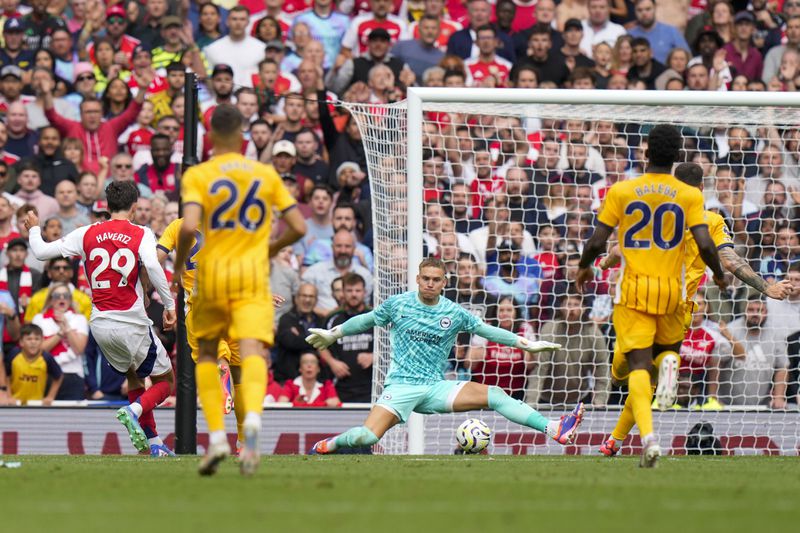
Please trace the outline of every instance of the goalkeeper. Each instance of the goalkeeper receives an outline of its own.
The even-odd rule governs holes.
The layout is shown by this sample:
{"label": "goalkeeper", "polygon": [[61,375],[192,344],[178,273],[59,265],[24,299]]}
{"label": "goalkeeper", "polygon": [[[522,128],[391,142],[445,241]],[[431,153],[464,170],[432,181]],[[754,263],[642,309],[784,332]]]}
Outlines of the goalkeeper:
{"label": "goalkeeper", "polygon": [[393,353],[383,392],[362,426],[350,429],[338,436],[317,442],[309,453],[316,454],[330,454],[342,448],[355,448],[374,445],[393,425],[406,422],[412,411],[424,414],[459,412],[488,408],[496,411],[511,421],[543,432],[561,444],[571,444],[582,420],[584,409],[582,402],[559,420],[549,420],[528,405],[507,395],[502,389],[473,382],[444,380],[443,368],[460,331],[473,333],[495,342],[533,352],[559,349],[561,345],[545,342],[533,342],[505,330],[487,325],[450,300],[441,296],[446,283],[445,267],[441,260],[430,258],[421,261],[417,278],[418,290],[391,297],[372,311],[357,316],[330,330],[312,328],[306,341],[320,351],[343,337],[360,333],[376,326],[390,327],[390,339]]}

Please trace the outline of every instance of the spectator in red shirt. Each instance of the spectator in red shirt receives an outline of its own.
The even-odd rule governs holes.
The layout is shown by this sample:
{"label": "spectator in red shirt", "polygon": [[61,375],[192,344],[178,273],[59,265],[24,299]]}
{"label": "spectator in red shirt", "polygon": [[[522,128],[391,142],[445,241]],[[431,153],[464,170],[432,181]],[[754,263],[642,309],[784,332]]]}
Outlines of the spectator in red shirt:
{"label": "spectator in red shirt", "polygon": [[735,21],[733,39],[722,48],[727,52],[725,58],[731,66],[735,68],[737,73],[745,76],[750,80],[761,79],[763,68],[763,56],[753,44],[752,40],[756,27],[755,16],[747,10],[736,14]]}
{"label": "spectator in red shirt", "polygon": [[64,137],[74,137],[80,139],[84,148],[84,168],[96,173],[100,171],[100,158],[104,156],[109,159],[118,152],[117,139],[128,126],[135,121],[145,97],[145,90],[152,80],[152,76],[148,71],[137,77],[137,83],[141,89],[126,110],[118,116],[110,120],[103,122],[102,117],[102,103],[96,99],[85,99],[80,106],[81,118],[80,122],[71,121],[63,117],[55,111],[53,100],[53,82],[48,79],[42,80],[41,89],[44,99],[45,115],[52,125],[56,127]]}
{"label": "spectator in red shirt", "polygon": [[[467,363],[472,375],[472,381],[485,384],[498,386],[515,399],[523,400],[525,391],[527,375],[534,365],[534,355],[517,348],[502,345],[474,335],[467,356]],[[533,330],[529,323],[521,320],[522,313],[518,312],[513,296],[504,296],[499,299],[496,309],[496,314],[488,323],[515,333],[532,341],[536,340]]]}
{"label": "spectator in red shirt", "polygon": [[322,383],[317,380],[320,372],[319,358],[314,352],[306,352],[300,356],[300,375],[296,378],[285,383],[279,402],[292,402],[293,406],[300,407],[337,407],[341,404],[333,384],[329,379]]}

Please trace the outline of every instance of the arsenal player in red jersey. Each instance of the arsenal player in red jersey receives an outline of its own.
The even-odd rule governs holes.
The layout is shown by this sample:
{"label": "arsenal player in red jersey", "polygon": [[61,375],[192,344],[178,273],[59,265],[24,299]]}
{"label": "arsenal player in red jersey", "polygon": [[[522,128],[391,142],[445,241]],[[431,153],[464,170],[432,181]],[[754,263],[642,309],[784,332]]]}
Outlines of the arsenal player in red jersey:
{"label": "arsenal player in red jersey", "polygon": [[[165,329],[171,329],[176,323],[175,305],[166,277],[157,257],[155,237],[150,229],[130,222],[138,199],[138,190],[133,180],[110,183],[105,192],[112,219],[79,228],[59,240],[47,243],[42,239],[38,216],[30,210],[23,223],[29,231],[30,246],[35,256],[41,260],[63,257],[80,257],[84,262],[92,292],[91,331],[107,360],[116,371],[127,374],[130,405],[117,410],[117,417],[126,428],[135,447],[140,451],[159,457],[173,454],[158,437],[152,410],[169,396],[173,385],[172,367],[165,349],[154,331],[145,309],[142,280],[145,270],[150,281],[157,291],[164,306],[163,324]],[[149,377],[153,385],[145,391],[144,380]]]}

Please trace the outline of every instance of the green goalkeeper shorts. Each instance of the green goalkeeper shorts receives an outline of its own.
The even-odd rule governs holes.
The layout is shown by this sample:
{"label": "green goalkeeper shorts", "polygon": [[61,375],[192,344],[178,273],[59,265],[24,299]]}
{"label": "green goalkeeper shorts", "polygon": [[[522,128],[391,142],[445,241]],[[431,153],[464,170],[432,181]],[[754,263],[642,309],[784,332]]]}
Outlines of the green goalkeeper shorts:
{"label": "green goalkeeper shorts", "polygon": [[448,413],[453,411],[453,404],[462,387],[468,383],[467,381],[459,381],[443,380],[431,385],[392,384],[386,385],[376,404],[381,406],[394,413],[402,424],[406,422],[411,412],[426,414]]}

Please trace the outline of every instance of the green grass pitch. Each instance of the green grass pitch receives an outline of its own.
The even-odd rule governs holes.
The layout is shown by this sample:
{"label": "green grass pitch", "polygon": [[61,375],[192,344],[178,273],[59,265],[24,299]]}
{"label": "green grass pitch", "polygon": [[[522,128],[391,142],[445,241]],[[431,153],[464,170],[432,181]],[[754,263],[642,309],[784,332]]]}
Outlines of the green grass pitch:
{"label": "green grass pitch", "polygon": [[287,533],[345,531],[354,532],[503,531],[640,532],[789,532],[800,527],[797,497],[800,492],[800,459],[795,457],[663,458],[657,470],[640,470],[636,458],[517,456],[427,457],[334,456],[325,457],[277,456],[265,457],[255,478],[241,478],[234,460],[226,461],[214,478],[200,478],[196,473],[197,457],[154,460],[139,457],[23,456],[2,459],[23,462],[20,469],[0,469],[0,531],[11,532],[233,532],[257,531]]}

